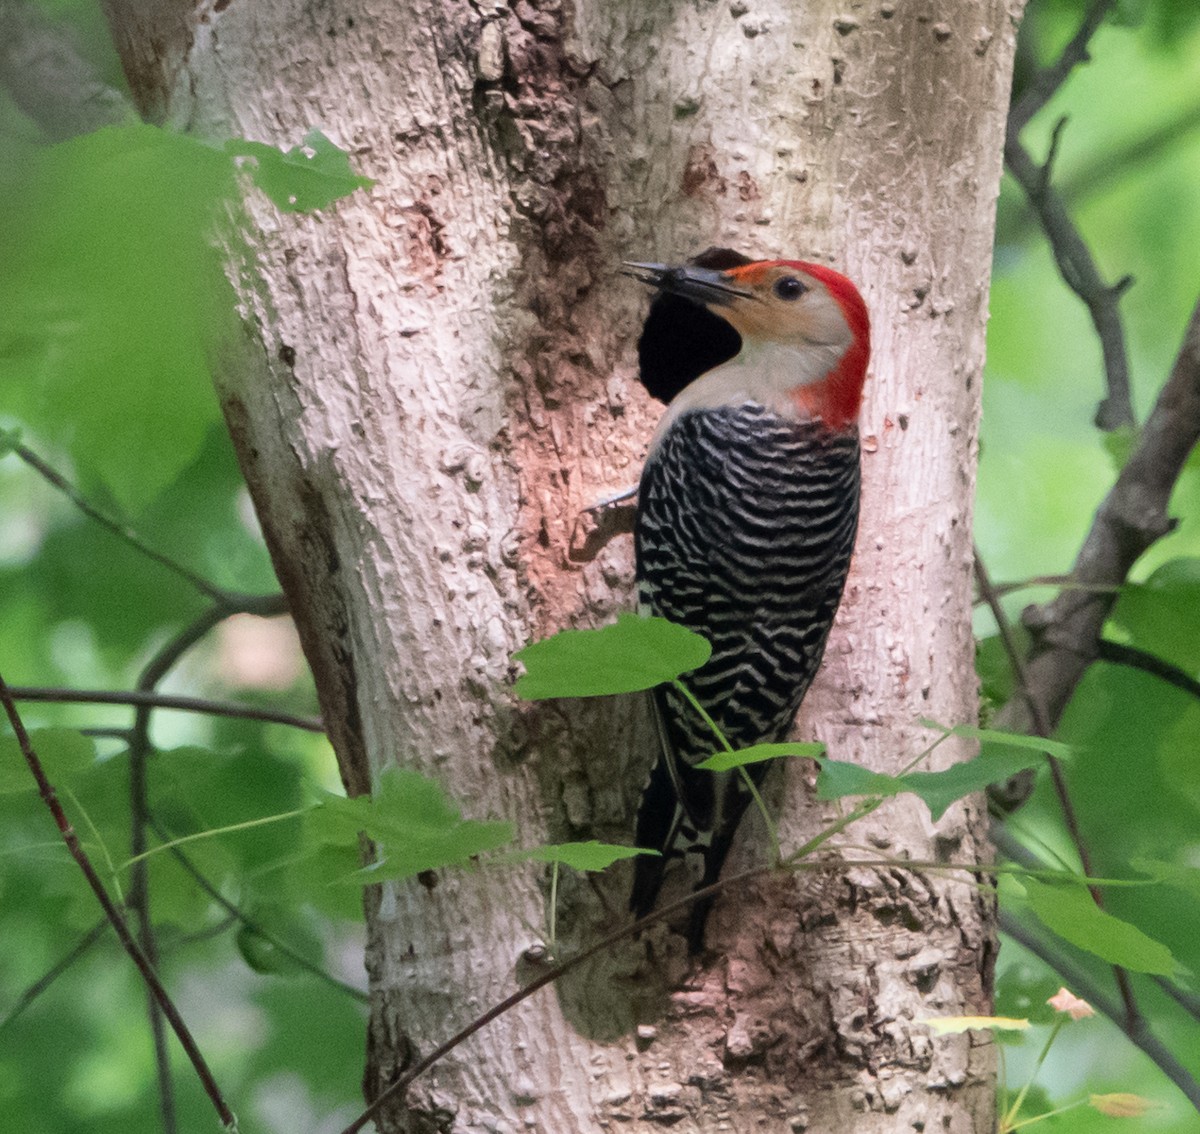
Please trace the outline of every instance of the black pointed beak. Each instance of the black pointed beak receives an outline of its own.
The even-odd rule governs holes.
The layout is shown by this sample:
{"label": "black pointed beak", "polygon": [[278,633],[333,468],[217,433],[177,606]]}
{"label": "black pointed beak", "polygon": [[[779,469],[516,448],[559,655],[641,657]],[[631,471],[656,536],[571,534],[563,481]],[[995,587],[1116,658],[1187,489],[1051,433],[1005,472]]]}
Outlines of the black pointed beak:
{"label": "black pointed beak", "polygon": [[736,298],[753,298],[753,293],[737,286],[728,274],[721,271],[689,265],[676,266],[652,263],[624,262],[623,273],[663,292],[676,295],[703,305],[728,305]]}

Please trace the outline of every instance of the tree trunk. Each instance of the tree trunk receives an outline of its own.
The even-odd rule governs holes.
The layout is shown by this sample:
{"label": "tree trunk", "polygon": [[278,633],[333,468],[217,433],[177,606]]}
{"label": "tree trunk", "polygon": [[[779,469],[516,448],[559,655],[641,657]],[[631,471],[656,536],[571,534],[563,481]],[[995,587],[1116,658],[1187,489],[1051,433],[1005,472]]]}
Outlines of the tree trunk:
{"label": "tree trunk", "polygon": [[[801,734],[827,740],[833,755],[894,772],[928,741],[917,720],[973,721],[976,709],[970,622],[971,502],[992,231],[1018,0],[913,3],[516,0],[217,4],[189,28],[190,2],[107,0],[141,105],[201,133],[292,145],[317,125],[377,184],[321,215],[284,215],[252,198],[237,273],[247,337],[220,357],[217,376],[227,417],[281,579],[292,604],[348,790],[365,792],[382,769],[398,763],[436,776],[471,816],[514,819],[525,845],[587,836],[626,842],[653,744],[644,702],[518,707],[511,693],[512,651],[557,627],[603,624],[631,604],[631,545],[580,520],[584,505],[635,480],[657,413],[635,381],[634,345],[647,296],[617,272],[621,259],[679,259],[716,243],[754,254],[828,260],[859,282],[874,316],[874,359],[864,420],[864,508],[855,566],[822,673],[802,713]],[[378,1120],[385,1131],[622,1130],[991,1130],[992,1051],[963,1037],[932,1041],[918,1017],[987,1011],[993,946],[990,907],[969,880],[877,865],[883,859],[974,861],[983,851],[980,806],[960,805],[934,826],[924,806],[904,798],[851,830],[845,856],[873,864],[763,881],[724,896],[711,918],[707,954],[691,968],[678,938],[660,927],[553,991],[538,993],[451,1054]],[[541,870],[509,866],[384,887],[366,900],[373,1002],[366,1090],[372,1097],[410,1061],[517,987],[545,933],[547,886]],[[560,892],[560,948],[568,951],[623,916],[627,872],[597,884],[578,880]],[[798,845],[835,816],[797,765],[775,786],[785,847]],[[760,861],[763,840],[748,821],[734,860]]]}

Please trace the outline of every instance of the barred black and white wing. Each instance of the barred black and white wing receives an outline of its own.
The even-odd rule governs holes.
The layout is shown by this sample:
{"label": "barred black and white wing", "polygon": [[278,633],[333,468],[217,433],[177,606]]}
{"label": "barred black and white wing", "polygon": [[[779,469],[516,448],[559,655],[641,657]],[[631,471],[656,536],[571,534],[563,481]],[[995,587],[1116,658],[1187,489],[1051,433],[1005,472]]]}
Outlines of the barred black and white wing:
{"label": "barred black and white wing", "polygon": [[[734,747],[783,740],[818,667],[846,579],[857,528],[860,464],[857,429],[831,431],[821,423],[796,421],[751,403],[688,411],[674,421],[653,452],[642,474],[635,538],[639,599],[645,609],[704,635],[714,647],[710,660],[683,680]],[[639,858],[630,908],[640,917],[653,906],[669,858],[696,852],[703,860],[699,886],[716,880],[749,797],[739,776],[698,771],[693,766],[720,748],[709,726],[675,688],[663,687],[655,693],[664,750],[645,793],[637,822],[637,845],[662,850],[664,859]],[[705,909],[692,922],[702,931]]]}

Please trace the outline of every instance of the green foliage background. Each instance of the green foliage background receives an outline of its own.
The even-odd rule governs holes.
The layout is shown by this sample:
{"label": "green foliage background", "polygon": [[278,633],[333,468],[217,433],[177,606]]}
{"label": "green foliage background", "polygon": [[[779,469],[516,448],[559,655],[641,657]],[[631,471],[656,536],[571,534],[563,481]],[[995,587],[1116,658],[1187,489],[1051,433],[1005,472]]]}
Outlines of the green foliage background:
{"label": "green foliage background", "polygon": [[[0,182],[8,208],[0,233],[0,423],[76,483],[98,507],[132,524],[144,540],[219,586],[251,594],[277,588],[212,393],[205,352],[232,324],[232,299],[207,244],[213,206],[234,190],[234,154],[133,124],[49,147],[30,120],[0,94]],[[1164,380],[1196,296],[1195,248],[1200,247],[1200,33],[1192,4],[1130,3],[1094,39],[1093,63],[1078,72],[1024,136],[1041,153],[1056,115],[1070,114],[1057,174],[1107,279],[1131,272],[1138,280],[1123,302],[1140,419]],[[67,956],[98,920],[98,911],[32,792],[0,768],[0,1100],[6,1126],[29,1134],[158,1130],[154,1071],[138,980],[108,931],[27,1009],[12,1015],[23,992]],[[1015,187],[1006,180],[1000,206],[976,531],[981,553],[999,581],[1066,571],[1131,439],[1104,438],[1090,423],[1103,392],[1099,349],[1081,304],[1065,290]],[[357,1112],[364,1035],[362,1002],[239,927],[166,855],[153,859],[151,879],[165,973],[247,1132],[339,1129]],[[129,688],[154,650],[206,608],[207,600],[185,582],[101,529],[9,452],[0,461],[0,671],[13,684]],[[1146,675],[1099,663],[1089,673],[1059,732],[1077,750],[1068,773],[1099,875],[1130,876],[1135,862],[1153,860],[1175,883],[1110,891],[1109,908],[1167,946],[1192,972],[1199,970],[1200,703]],[[285,726],[158,712],[151,786],[156,808],[175,835],[234,823],[315,802],[337,779],[326,742]],[[337,850],[296,858],[313,840],[299,819],[190,846],[188,855],[225,894],[308,960],[352,986],[364,986],[357,888],[329,884],[357,863]],[[1180,529],[1152,551],[1119,604],[1108,633],[1200,674],[1200,461],[1193,459],[1175,497]],[[96,858],[128,856],[126,757],[121,738],[103,734],[82,747],[77,729],[128,729],[127,709],[25,704],[26,720],[44,729],[38,744],[74,794],[65,801]],[[1068,1027],[1041,1077],[1048,1106],[1087,1091],[1135,1091],[1165,1104],[1139,1128],[1183,1133],[1200,1127],[1181,1095],[1110,1025],[1097,1019]],[[229,686],[213,644],[191,652],[169,687],[311,714],[317,709],[307,677],[274,692]],[[1000,1013],[1048,1017],[1041,1004],[1061,983],[1040,961],[1009,943],[1000,958]],[[1154,985],[1138,985],[1153,1029],[1200,1076],[1200,1027]],[[1044,784],[1014,824],[1026,838],[1074,863],[1051,795]],[[1048,59],[1076,27],[1081,4],[1035,0],[1029,10],[1040,52]],[[95,6],[83,0],[48,5],[120,82]],[[211,1129],[211,1110],[175,1050],[182,1130]],[[998,704],[1012,691],[986,617],[979,616],[985,694]],[[1039,1040],[1028,1034],[1006,1044],[1010,1082],[1029,1071]],[[1046,1122],[1046,1130],[1107,1130],[1112,1122],[1080,1109]],[[288,191],[290,159],[251,153]],[[1010,613],[1053,592],[1027,588],[1008,599]],[[1110,978],[1093,958],[1071,954],[1102,983]]]}
{"label": "green foliage background", "polygon": [[[1131,273],[1137,281],[1122,301],[1137,418],[1143,421],[1168,375],[1199,290],[1193,250],[1200,239],[1196,187],[1200,166],[1200,38],[1195,4],[1125,4],[1092,41],[1092,63],[1080,68],[1024,133],[1025,144],[1041,159],[1057,118],[1068,116],[1054,176],[1106,281]],[[1103,390],[1100,348],[1083,305],[1065,289],[1016,185],[1006,176],[1000,203],[991,305],[976,527],[977,545],[995,580],[1018,580],[1067,571],[1133,440],[1103,435],[1091,423]],[[1167,945],[1192,974],[1200,967],[1200,859],[1200,701],[1141,672],[1098,662],[1090,668],[1056,734],[1075,748],[1066,774],[1098,876],[1131,877],[1141,859],[1173,864],[1172,884],[1108,890],[1106,907]],[[1105,635],[1158,655],[1195,677],[1200,671],[1200,458],[1193,452],[1171,504],[1180,525],[1138,563]],[[1125,1124],[1136,1129],[1200,1131],[1200,1119],[1180,1094],[1110,1023],[1099,1018],[1067,1026],[1039,1079],[1046,1087],[1042,1110],[1086,1092],[1135,1091],[1164,1103],[1164,1109]],[[1041,1004],[1063,981],[1011,941],[1001,950],[998,1013],[1049,1018]],[[1154,1034],[1167,1043],[1194,1077],[1200,1073],[1200,1026],[1153,983],[1138,981],[1139,1000]],[[1012,824],[1023,840],[1077,865],[1046,778]],[[1033,2],[1028,14],[1045,63],[1078,27],[1083,4]],[[999,704],[1013,691],[989,617],[981,614],[977,626],[985,697]],[[1018,1086],[1030,1070],[1041,1039],[1027,1034],[1007,1045],[1009,1080]],[[1041,1129],[1107,1131],[1115,1122],[1082,1108],[1046,1121]],[[1059,951],[1111,990],[1112,978],[1103,965],[1063,945]],[[1014,622],[1025,604],[1052,598],[1050,588],[1026,588],[1004,603]]]}

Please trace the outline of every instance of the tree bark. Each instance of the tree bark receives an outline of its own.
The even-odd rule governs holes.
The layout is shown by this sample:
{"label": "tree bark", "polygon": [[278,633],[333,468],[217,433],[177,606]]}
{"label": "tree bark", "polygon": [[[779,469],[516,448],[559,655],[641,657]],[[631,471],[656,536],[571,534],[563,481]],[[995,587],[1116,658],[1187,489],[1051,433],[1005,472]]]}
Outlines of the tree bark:
{"label": "tree bark", "polygon": [[[625,842],[654,743],[643,701],[519,707],[511,696],[512,651],[557,627],[601,624],[632,605],[630,544],[581,520],[584,505],[636,479],[657,412],[636,383],[633,349],[646,296],[617,273],[621,259],[679,259],[710,245],[832,262],[859,282],[874,316],[874,361],[864,422],[864,508],[856,562],[823,672],[802,713],[801,734],[826,740],[833,755],[895,772],[928,742],[917,720],[973,721],[976,710],[970,619],[971,506],[990,254],[1018,0],[909,3],[466,0],[215,5],[181,34],[182,3],[107,2],[142,107],[199,132],[292,145],[318,125],[377,183],[322,215],[282,215],[252,196],[235,269],[247,334],[220,355],[216,373],[229,425],[312,667],[348,791],[365,792],[382,769],[400,763],[438,777],[470,816],[514,819],[524,844],[592,837]],[[442,1061],[378,1121],[385,1131],[624,1130],[991,1130],[993,1059],[985,1041],[930,1038],[917,1018],[988,1010],[993,911],[969,879],[861,864],[742,887],[717,904],[704,957],[691,966],[678,936],[660,927],[560,987],[530,998]],[[404,1066],[514,988],[535,962],[547,921],[547,879],[535,868],[504,867],[384,887],[366,900],[373,1003],[365,1092],[373,1098]],[[974,861],[983,853],[980,806],[960,804],[935,826],[922,805],[903,799],[851,830],[840,852],[848,859]],[[628,873],[562,887],[559,949],[568,950],[623,917]],[[774,786],[785,846],[797,846],[835,816],[798,765]],[[745,823],[735,862],[761,861],[762,833]],[[165,27],[161,74],[152,67],[155,18]]]}

